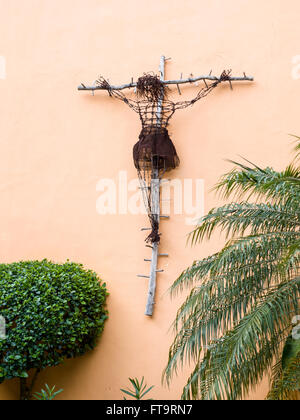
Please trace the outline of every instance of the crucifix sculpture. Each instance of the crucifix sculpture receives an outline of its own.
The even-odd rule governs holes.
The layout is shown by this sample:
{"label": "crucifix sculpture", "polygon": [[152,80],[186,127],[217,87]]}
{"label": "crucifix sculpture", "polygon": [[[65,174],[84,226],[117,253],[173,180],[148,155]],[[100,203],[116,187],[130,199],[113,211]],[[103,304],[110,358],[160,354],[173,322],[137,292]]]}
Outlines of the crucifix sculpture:
{"label": "crucifix sculpture", "polygon": [[[139,115],[142,124],[142,128],[139,138],[133,149],[134,164],[138,172],[145,204],[151,225],[151,232],[146,239],[147,244],[152,250],[152,258],[144,260],[151,262],[150,276],[138,275],[149,279],[149,289],[145,315],[152,316],[155,302],[156,281],[157,273],[164,271],[157,269],[158,257],[163,256],[168,256],[168,254],[159,254],[160,235],[159,230],[160,219],[168,217],[160,214],[160,187],[162,178],[165,172],[176,168],[179,164],[179,159],[174,145],[168,134],[168,126],[171,118],[177,110],[187,108],[206,96],[222,82],[228,82],[232,88],[232,81],[253,81],[253,77],[247,77],[245,73],[243,77],[231,77],[231,71],[225,71],[218,77],[212,75],[193,77],[176,80],[165,80],[165,63],[166,59],[163,55],[160,61],[159,76],[148,73],[139,78],[135,84],[132,78],[131,83],[118,86],[111,85],[101,76],[96,82],[94,86],[86,86],[82,84],[77,88],[82,91],[106,90],[111,97],[121,100]],[[174,102],[169,99],[170,85],[176,85],[180,95],[181,93],[179,85],[193,82],[203,81],[204,85],[193,100]],[[121,90],[135,88],[136,99],[134,100],[125,96]]]}

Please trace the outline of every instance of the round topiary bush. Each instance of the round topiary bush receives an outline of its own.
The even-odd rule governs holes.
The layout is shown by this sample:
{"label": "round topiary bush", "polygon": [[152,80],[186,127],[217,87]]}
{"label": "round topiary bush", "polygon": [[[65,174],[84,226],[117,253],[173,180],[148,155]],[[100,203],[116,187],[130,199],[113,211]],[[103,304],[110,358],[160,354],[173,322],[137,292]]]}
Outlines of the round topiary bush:
{"label": "round topiary bush", "polygon": [[[60,364],[64,359],[79,356],[94,348],[103,329],[107,314],[105,307],[107,292],[105,283],[101,283],[96,273],[84,269],[82,265],[68,262],[64,264],[56,264],[45,260],[43,261],[32,261],[9,264],[0,264],[0,315],[5,322],[6,336],[0,338],[0,383],[7,379],[20,378],[20,399],[30,399],[37,374],[43,369]],[[32,369],[36,369],[33,379],[29,382],[28,373]]]}

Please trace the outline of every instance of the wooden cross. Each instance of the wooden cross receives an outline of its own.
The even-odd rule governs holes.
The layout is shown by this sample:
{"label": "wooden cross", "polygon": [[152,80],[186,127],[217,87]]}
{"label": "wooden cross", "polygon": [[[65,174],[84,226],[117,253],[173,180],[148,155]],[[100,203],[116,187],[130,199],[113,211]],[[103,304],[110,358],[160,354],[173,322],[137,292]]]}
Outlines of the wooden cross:
{"label": "wooden cross", "polygon": [[[212,85],[208,86],[207,81],[213,82],[213,85],[225,81],[229,82],[231,89],[233,81],[253,81],[253,77],[247,77],[245,73],[243,77],[232,77],[229,72],[224,72],[219,78],[210,74],[205,76],[191,77],[185,79],[181,78],[177,80],[165,80],[165,65],[167,59],[163,55],[160,60],[159,72],[161,82],[165,85],[177,85],[178,92],[181,94],[179,86],[181,84],[193,83],[199,81],[203,81],[207,89],[203,89],[203,96],[198,95],[196,100],[179,103],[173,105],[179,105],[178,108],[173,107],[171,110],[171,117],[176,109],[182,108],[194,103],[197,100],[209,93]],[[148,296],[145,315],[152,316],[154,308],[155,301],[156,283],[157,273],[164,271],[157,268],[158,260],[159,256],[168,256],[168,254],[159,254],[159,243],[155,242],[150,246],[152,249],[152,255],[151,260],[145,258],[145,261],[151,262],[150,272],[150,276],[138,275],[138,277],[149,278],[149,285]],[[158,169],[153,169],[151,175],[151,202],[152,215],[159,227],[160,219],[167,217],[160,214],[160,189],[161,181]],[[110,85],[106,83],[92,86],[86,86],[82,83],[78,88],[79,91],[92,91],[93,95],[95,90],[107,90],[110,94],[114,91],[120,91],[125,89],[136,88],[137,84],[132,79],[130,83],[116,86]],[[163,122],[164,114],[164,94],[163,91],[157,104],[156,125],[161,126]],[[135,110],[134,101],[130,101],[122,96],[118,98],[121,99]],[[166,126],[170,118],[169,116],[166,122]]]}

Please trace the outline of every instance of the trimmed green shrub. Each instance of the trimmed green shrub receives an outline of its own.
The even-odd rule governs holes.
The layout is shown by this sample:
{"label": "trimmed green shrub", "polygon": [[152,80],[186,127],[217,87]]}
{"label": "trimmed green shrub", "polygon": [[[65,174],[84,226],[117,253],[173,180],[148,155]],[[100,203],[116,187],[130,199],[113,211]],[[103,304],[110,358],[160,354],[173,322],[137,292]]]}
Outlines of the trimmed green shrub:
{"label": "trimmed green shrub", "polygon": [[[105,307],[107,293],[105,283],[101,283],[96,273],[84,269],[82,265],[69,262],[62,264],[56,264],[46,260],[42,261],[30,261],[8,264],[0,264],[0,315],[6,320],[6,339],[0,339],[0,383],[7,379],[20,378],[20,399],[30,399],[35,379],[39,372],[45,368],[58,365],[66,358],[73,358],[84,354],[95,347],[98,339],[103,330],[107,314]],[[37,369],[33,379],[29,385],[28,372],[32,369]]]}

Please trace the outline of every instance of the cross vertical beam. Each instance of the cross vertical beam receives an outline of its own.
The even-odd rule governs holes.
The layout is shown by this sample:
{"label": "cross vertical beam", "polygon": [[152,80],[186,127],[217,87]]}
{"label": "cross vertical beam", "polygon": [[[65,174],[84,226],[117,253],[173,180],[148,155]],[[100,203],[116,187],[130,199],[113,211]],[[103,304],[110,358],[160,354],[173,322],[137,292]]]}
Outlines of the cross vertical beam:
{"label": "cross vertical beam", "polygon": [[[155,300],[157,269],[159,243],[152,243],[152,252],[150,274],[149,286],[147,303],[146,308],[145,315],[149,316],[153,315]],[[153,169],[151,176],[151,204],[152,214],[159,227],[160,217],[160,186],[159,169]],[[163,111],[162,107],[163,99],[163,90],[158,104],[157,113],[157,126],[161,126],[162,115]],[[165,56],[161,56],[159,69],[160,75],[160,80],[163,81],[165,80]]]}

